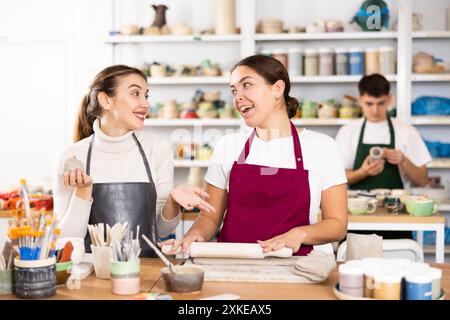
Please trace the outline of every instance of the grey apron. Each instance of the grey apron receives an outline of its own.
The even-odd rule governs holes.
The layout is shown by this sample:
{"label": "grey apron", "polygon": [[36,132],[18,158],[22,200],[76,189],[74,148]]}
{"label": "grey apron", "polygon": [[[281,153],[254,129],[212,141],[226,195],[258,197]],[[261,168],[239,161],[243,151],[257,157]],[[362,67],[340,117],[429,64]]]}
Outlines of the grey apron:
{"label": "grey apron", "polygon": [[[135,236],[137,225],[140,225],[140,238],[141,252],[140,257],[157,257],[154,252],[142,239],[141,235],[144,234],[155,243],[157,238],[156,221],[156,201],[157,197],[156,188],[153,180],[148,162],[142,147],[133,132],[132,136],[138,147],[144,163],[149,182],[132,182],[110,183],[94,183],[92,195],[93,201],[90,214],[89,224],[94,224],[103,223],[108,224],[112,227],[117,222],[123,223],[128,221],[128,226]],[[92,150],[95,135],[92,135],[87,157],[86,168],[87,175],[90,175],[90,166]],[[91,241],[89,235],[85,236],[85,246],[86,252],[90,252]]]}

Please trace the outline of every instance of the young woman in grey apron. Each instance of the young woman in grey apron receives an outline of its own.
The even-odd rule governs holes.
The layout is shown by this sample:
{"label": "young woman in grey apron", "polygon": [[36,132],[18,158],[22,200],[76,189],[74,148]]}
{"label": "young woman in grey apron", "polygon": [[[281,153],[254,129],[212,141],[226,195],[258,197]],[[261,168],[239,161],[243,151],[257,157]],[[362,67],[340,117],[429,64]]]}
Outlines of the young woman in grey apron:
{"label": "young woman in grey apron", "polygon": [[[138,225],[140,228],[140,235],[144,234],[155,243],[159,241],[157,218],[157,186],[151,171],[149,161],[139,140],[133,131],[143,129],[146,115],[149,107],[147,99],[148,88],[145,75],[139,70],[122,65],[117,65],[106,68],[98,74],[91,85],[89,92],[83,99],[76,127],[74,140],[80,142],[73,150],[84,149],[88,142],[87,155],[81,156],[82,160],[86,159],[86,172],[79,168],[63,174],[64,186],[74,187],[74,196],[90,204],[88,224],[106,223],[112,226],[116,223],[128,223],[129,229],[135,233]],[[132,172],[137,175],[128,182],[122,178],[117,182],[94,183],[91,177],[92,171],[93,154],[102,152],[100,148],[93,148],[97,136],[122,137],[132,139],[139,152],[139,157],[123,164],[118,164],[133,168],[139,168],[141,160],[144,165],[146,176],[144,180],[140,169]],[[198,188],[187,185],[181,185],[170,192],[165,205],[161,212],[162,217],[159,221],[162,225],[167,224],[174,228],[173,222],[177,223],[181,206],[190,211],[195,207],[208,211],[215,209],[203,199],[209,195]],[[156,256],[152,249],[140,238],[142,252],[140,257],[152,257]],[[71,223],[80,224],[87,223],[78,214],[80,210],[68,213],[72,218]],[[158,140],[146,139],[147,143],[152,143],[153,148],[151,152],[157,152]],[[85,235],[86,252],[90,252],[91,237]],[[169,147],[163,150],[165,157],[157,158],[171,160]],[[87,224],[79,228],[77,234],[81,234],[81,230],[86,230]],[[158,170],[160,163],[153,163],[154,170]],[[97,131],[99,135],[94,134],[94,124]],[[102,172],[104,180],[108,173]],[[98,162],[94,167],[99,168]],[[100,159],[108,161],[105,157]],[[82,212],[87,216],[86,210]],[[58,195],[55,195],[58,202]]]}

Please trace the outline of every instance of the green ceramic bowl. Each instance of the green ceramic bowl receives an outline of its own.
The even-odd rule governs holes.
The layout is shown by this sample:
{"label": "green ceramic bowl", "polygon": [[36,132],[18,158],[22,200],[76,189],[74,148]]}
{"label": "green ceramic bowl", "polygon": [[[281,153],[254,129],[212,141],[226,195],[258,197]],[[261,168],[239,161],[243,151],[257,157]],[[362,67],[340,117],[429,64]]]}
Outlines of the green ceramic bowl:
{"label": "green ceramic bowl", "polygon": [[73,262],[71,261],[66,261],[68,262],[56,263],[56,270],[57,284],[65,284],[70,275],[69,270],[73,265]]}

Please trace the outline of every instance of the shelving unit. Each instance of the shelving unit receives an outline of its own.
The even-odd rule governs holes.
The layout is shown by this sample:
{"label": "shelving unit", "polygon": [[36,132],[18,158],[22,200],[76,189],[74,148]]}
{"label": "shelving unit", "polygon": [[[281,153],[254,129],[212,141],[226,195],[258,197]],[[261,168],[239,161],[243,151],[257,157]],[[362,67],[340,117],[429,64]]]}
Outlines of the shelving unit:
{"label": "shelving unit", "polygon": [[154,126],[152,127],[163,126],[175,127],[184,126],[213,126],[237,127],[241,125],[241,119],[147,119],[143,122],[145,126]]}
{"label": "shelving unit", "polygon": [[196,160],[179,160],[177,159],[173,161],[175,169],[176,168],[189,168],[193,167],[200,168],[207,168],[209,165],[210,161]]}
{"label": "shelving unit", "polygon": [[[142,53],[148,47],[160,49],[163,45],[172,48],[182,48],[179,57],[172,55],[173,63],[185,63],[183,56],[202,54],[202,58],[208,48],[222,44],[224,48],[238,48],[240,58],[257,53],[262,48],[284,48],[309,46],[313,47],[324,46],[330,47],[347,46],[378,46],[388,43],[396,48],[397,74],[385,75],[391,83],[397,97],[397,117],[405,122],[416,126],[421,130],[447,130],[450,126],[450,116],[412,116],[411,111],[411,104],[413,100],[413,85],[426,90],[434,86],[445,87],[450,81],[450,74],[413,74],[411,68],[414,42],[436,44],[449,43],[450,31],[426,31],[414,32],[410,29],[412,25],[413,1],[409,0],[392,1],[389,5],[393,4],[399,8],[397,17],[392,17],[391,21],[399,20],[397,31],[370,32],[308,33],[260,34],[255,32],[255,26],[259,19],[257,7],[263,5],[263,1],[253,0],[239,1],[239,11],[241,15],[240,24],[241,34],[236,35],[142,36],[109,36],[105,40],[113,49],[113,62],[116,63],[116,50],[123,47],[139,53],[142,59],[150,59]],[[186,101],[196,88],[205,88],[216,91],[228,92],[229,78],[226,72],[222,77],[148,77],[149,86],[156,86],[155,91],[172,91],[171,99]],[[180,127],[191,133],[196,131],[198,127],[206,127],[202,132],[214,129],[224,132],[230,129],[235,130],[245,126],[243,119],[147,119],[144,124],[148,130],[167,136]],[[324,94],[331,95],[355,87],[361,76],[291,76],[292,92],[299,91],[306,99],[308,91],[315,93],[321,89]],[[303,118],[292,120],[296,126],[310,127],[314,130],[335,134],[340,126],[359,120],[356,119],[309,119]],[[175,182],[185,181],[190,167],[207,169],[210,162],[197,160],[174,160],[175,174]],[[450,159],[434,159],[428,166],[430,172],[447,171],[450,167]],[[197,213],[185,213],[183,217],[184,223],[182,228],[186,228],[196,219]],[[286,10],[281,10],[272,17],[285,20],[281,13],[288,14]],[[216,52],[221,58],[229,57],[220,50]],[[425,247],[425,253],[434,252],[434,248]],[[325,18],[314,13],[314,18],[318,19]],[[449,253],[449,246],[446,246],[446,253]],[[189,53],[183,48],[191,48]],[[120,14],[120,10],[115,10],[116,14]],[[125,58],[133,54],[128,53]]]}
{"label": "shelving unit", "polygon": [[431,125],[435,126],[450,125],[450,116],[412,116],[410,122],[411,124],[416,125]]}
{"label": "shelving unit", "polygon": [[431,163],[427,165],[428,168],[435,169],[450,169],[450,158],[434,158]]}
{"label": "shelving unit", "polygon": [[[412,24],[411,19],[414,4],[408,0],[399,0],[394,3],[399,8],[397,17],[392,17],[398,21],[397,31],[367,32],[311,33],[260,34],[255,32],[255,26],[259,18],[257,14],[257,0],[246,0],[240,2],[239,12],[244,19],[240,19],[241,34],[233,35],[196,35],[180,36],[124,36],[120,35],[107,37],[105,42],[112,45],[114,51],[120,46],[137,45],[139,49],[146,45],[151,46],[168,43],[192,44],[190,46],[222,43],[227,46],[239,46],[241,58],[256,53],[259,45],[276,44],[286,48],[293,45],[316,42],[313,46],[317,46],[317,42],[327,41],[326,46],[333,47],[349,41],[358,46],[361,41],[376,41],[375,46],[380,42],[392,42],[396,48],[397,56],[397,74],[387,75],[387,79],[395,84],[397,99],[397,117],[406,122],[418,126],[431,126],[435,128],[450,126],[450,117],[420,117],[411,115],[412,85],[422,85],[443,84],[450,82],[450,74],[413,74],[411,70],[412,54],[412,41],[447,41],[450,37],[450,31],[426,31],[414,32],[410,30]],[[206,86],[217,90],[227,88],[229,83],[228,75],[218,77],[148,77],[148,83],[159,88],[172,88],[176,86],[183,88],[191,88],[197,86]],[[243,125],[242,119],[185,119],[146,119],[145,126],[154,129],[205,126],[213,128],[238,128]],[[293,89],[306,85],[310,88],[317,86],[328,89],[338,85],[342,87],[355,87],[361,76],[345,75],[347,76],[292,76],[291,80]],[[351,119],[295,119],[294,123],[299,126],[307,126],[316,127],[319,132],[325,127],[335,131],[342,125],[355,121]],[[446,160],[436,159],[430,164],[429,168],[450,168]],[[176,167],[198,166],[202,167],[206,166],[205,162],[188,162],[176,162]]]}
{"label": "shelving unit", "polygon": [[398,35],[397,32],[389,31],[384,31],[382,32],[347,32],[325,33],[294,33],[272,34],[255,34],[255,41],[291,41],[316,40],[356,40],[379,39],[397,39]]}
{"label": "shelving unit", "polygon": [[450,31],[419,31],[415,32],[412,32],[412,38],[417,39],[450,39]]}
{"label": "shelving unit", "polygon": [[[148,83],[152,85],[199,85],[206,84],[229,85],[229,78],[219,76],[215,77],[197,76],[174,76],[170,77],[148,77]],[[294,76],[290,78],[292,84],[293,83],[358,83],[361,77],[360,75],[345,75],[341,76],[337,75],[331,76]],[[444,73],[446,74],[411,74],[411,82],[450,82],[450,74]],[[397,82],[397,75],[384,75],[391,82]]]}
{"label": "shelving unit", "polygon": [[172,42],[196,42],[200,43],[205,42],[238,42],[243,38],[239,35],[186,35],[182,36],[170,35],[158,35],[154,36],[138,35],[134,35],[130,36],[126,35],[116,35],[114,36],[110,36],[105,39],[105,42],[109,44],[136,44]]}
{"label": "shelving unit", "polygon": [[229,84],[229,79],[225,77],[221,77],[219,76],[215,77],[197,76],[175,76],[171,77],[148,77],[148,83],[151,85],[196,85],[213,84],[224,85]]}

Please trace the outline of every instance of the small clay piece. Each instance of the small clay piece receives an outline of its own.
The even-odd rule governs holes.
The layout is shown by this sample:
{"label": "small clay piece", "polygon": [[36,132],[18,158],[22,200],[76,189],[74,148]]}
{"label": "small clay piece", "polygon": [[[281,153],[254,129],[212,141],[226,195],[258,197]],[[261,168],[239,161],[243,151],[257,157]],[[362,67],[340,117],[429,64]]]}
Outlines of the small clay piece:
{"label": "small clay piece", "polygon": [[159,28],[157,27],[150,26],[150,27],[145,28],[143,32],[144,35],[160,35],[161,33]]}
{"label": "small clay piece", "polygon": [[171,33],[174,35],[191,35],[193,32],[192,28],[188,25],[180,22],[177,22],[173,28],[172,26]]}
{"label": "small clay piece", "polygon": [[436,64],[433,56],[428,54],[424,52],[417,52],[413,57],[413,72],[418,73],[441,73],[445,72],[445,68],[441,65]]}
{"label": "small clay piece", "polygon": [[166,25],[164,25],[164,26],[160,28],[160,31],[161,35],[167,35],[171,34],[171,29]]}
{"label": "small clay piece", "polygon": [[135,25],[124,25],[121,30],[121,34],[126,35],[139,35],[141,32],[141,30],[139,26]]}
{"label": "small clay piece", "polygon": [[64,173],[68,173],[71,169],[75,169],[77,168],[84,169],[84,165],[82,161],[76,158],[76,156],[73,156],[73,157],[66,160],[64,164]]}

